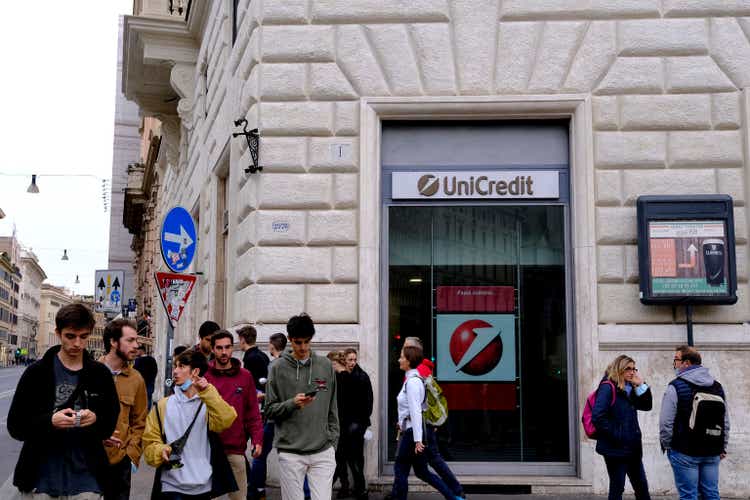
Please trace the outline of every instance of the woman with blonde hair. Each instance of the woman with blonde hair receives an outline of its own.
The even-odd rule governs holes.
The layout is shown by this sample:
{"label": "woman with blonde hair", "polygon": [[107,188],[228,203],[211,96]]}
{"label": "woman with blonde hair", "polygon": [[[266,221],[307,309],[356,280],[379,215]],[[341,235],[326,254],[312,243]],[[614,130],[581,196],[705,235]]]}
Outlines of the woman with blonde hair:
{"label": "woman with blonde hair", "polygon": [[650,500],[646,476],[642,461],[642,436],[637,416],[637,410],[648,411],[652,410],[652,394],[648,386],[640,375],[633,359],[626,355],[619,355],[609,365],[597,391],[596,400],[592,413],[592,421],[596,429],[597,440],[596,451],[604,457],[609,479],[609,500],[622,500],[625,483],[625,476],[629,478],[637,500]]}

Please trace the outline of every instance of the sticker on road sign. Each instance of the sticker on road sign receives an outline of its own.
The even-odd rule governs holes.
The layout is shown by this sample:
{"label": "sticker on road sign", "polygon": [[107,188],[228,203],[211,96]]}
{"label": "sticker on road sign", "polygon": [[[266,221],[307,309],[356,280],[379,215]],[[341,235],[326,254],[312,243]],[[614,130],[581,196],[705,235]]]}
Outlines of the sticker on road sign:
{"label": "sticker on road sign", "polygon": [[123,289],[124,277],[124,271],[120,270],[97,270],[95,273],[95,309],[97,312],[114,313],[121,313],[121,302],[124,291]]}
{"label": "sticker on road sign", "polygon": [[179,320],[185,307],[196,280],[196,276],[172,273],[157,272],[155,275],[160,297],[170,322],[174,326]]}

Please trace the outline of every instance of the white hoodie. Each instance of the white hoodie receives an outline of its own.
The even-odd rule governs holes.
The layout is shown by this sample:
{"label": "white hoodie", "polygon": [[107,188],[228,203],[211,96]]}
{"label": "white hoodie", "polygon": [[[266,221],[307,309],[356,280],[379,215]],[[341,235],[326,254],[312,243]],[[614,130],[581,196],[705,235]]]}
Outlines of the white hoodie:
{"label": "white hoodie", "polygon": [[[210,446],[208,438],[208,428],[205,403],[201,409],[184,447],[181,460],[184,466],[178,469],[167,469],[161,475],[162,491],[167,492],[177,492],[190,495],[197,495],[210,492],[211,488],[212,467],[210,461]],[[168,398],[164,420],[165,432],[167,443],[171,443],[182,436],[193,419],[199,406],[202,402],[198,394],[189,399],[176,385],[174,395]]]}

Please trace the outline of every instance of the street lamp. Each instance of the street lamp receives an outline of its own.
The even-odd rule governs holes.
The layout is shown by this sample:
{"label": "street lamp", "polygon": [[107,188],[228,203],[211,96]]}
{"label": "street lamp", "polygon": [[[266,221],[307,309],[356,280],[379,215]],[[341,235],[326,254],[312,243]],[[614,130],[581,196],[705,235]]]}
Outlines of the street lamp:
{"label": "street lamp", "polygon": [[27,190],[28,193],[37,194],[39,193],[39,189],[36,183],[36,179],[37,175],[33,173],[32,177],[32,181]]}

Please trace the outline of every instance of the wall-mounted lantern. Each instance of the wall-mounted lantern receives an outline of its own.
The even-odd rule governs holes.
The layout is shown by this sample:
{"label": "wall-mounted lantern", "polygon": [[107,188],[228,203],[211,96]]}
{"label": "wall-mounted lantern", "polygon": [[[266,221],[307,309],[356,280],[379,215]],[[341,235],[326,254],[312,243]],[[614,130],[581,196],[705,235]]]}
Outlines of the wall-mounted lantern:
{"label": "wall-mounted lantern", "polygon": [[234,121],[235,127],[243,126],[243,131],[234,133],[231,135],[235,138],[241,135],[245,137],[250,151],[253,163],[245,169],[245,173],[255,173],[263,170],[263,167],[259,165],[259,150],[260,142],[259,129],[257,128],[248,131],[248,121],[243,118]]}

